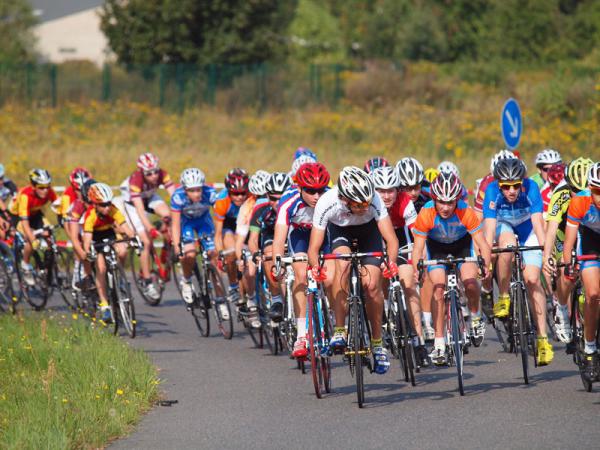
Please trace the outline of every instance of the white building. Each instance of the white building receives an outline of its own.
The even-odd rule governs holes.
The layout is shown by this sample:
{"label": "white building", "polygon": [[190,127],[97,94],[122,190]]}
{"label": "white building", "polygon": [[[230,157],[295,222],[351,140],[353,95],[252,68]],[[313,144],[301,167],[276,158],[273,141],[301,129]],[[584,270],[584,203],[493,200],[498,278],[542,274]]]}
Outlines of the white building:
{"label": "white building", "polygon": [[106,37],[101,30],[99,13],[103,4],[103,0],[29,0],[39,23],[34,29],[34,33],[37,39],[37,50],[45,60],[54,63],[59,63],[70,60],[89,60],[100,66],[109,59],[111,54]]}

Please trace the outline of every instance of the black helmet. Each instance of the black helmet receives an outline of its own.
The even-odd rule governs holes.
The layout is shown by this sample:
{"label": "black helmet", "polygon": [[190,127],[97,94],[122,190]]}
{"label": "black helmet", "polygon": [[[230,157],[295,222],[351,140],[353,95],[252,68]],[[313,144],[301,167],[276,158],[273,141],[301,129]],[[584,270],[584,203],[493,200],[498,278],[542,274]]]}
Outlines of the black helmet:
{"label": "black helmet", "polygon": [[90,203],[90,201],[88,197],[88,192],[90,187],[98,181],[95,180],[90,178],[84,182],[81,188],[81,192],[82,196],[84,202],[89,203]]}
{"label": "black helmet", "polygon": [[519,181],[524,179],[526,175],[527,170],[524,163],[519,159],[500,159],[495,166],[493,174],[495,179],[499,181]]}

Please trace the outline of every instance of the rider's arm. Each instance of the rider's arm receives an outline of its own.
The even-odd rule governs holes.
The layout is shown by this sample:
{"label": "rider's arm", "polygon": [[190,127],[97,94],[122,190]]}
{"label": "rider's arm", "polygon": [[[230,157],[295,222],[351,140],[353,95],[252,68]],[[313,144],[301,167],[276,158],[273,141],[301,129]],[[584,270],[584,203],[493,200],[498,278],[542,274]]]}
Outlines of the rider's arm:
{"label": "rider's arm", "polygon": [[484,260],[485,268],[486,266],[486,271],[490,271],[491,257],[491,248],[489,245],[482,232],[479,232],[472,235],[472,239],[479,250]]}
{"label": "rider's arm", "polygon": [[326,230],[317,228],[313,226],[310,237],[308,251],[307,253],[308,257],[308,263],[310,267],[315,267],[319,265],[319,252],[323,243],[325,238]]}
{"label": "rider's arm", "polygon": [[483,230],[485,239],[489,247],[493,247],[496,231],[497,220],[494,218],[486,218],[483,222]]}
{"label": "rider's arm", "polygon": [[150,222],[146,214],[146,213],[143,201],[140,197],[135,197],[131,199],[131,200],[142,223],[144,227],[147,232],[153,228],[153,226]]}
{"label": "rider's arm", "polygon": [[83,235],[83,248],[86,254],[87,255],[90,251],[93,234],[89,232],[84,232]]}
{"label": "rider's arm", "polygon": [[32,229],[30,225],[29,220],[28,218],[22,218],[21,221],[21,225],[25,236],[28,242],[33,243],[36,239]]}
{"label": "rider's arm", "polygon": [[285,243],[287,239],[288,230],[288,226],[284,224],[277,223],[274,230],[273,251],[273,256],[283,256],[285,248]]}
{"label": "rider's arm", "polygon": [[172,240],[175,248],[181,251],[182,250],[181,245],[181,212],[171,209],[171,230]]}
{"label": "rider's arm", "polygon": [[531,219],[534,232],[538,240],[539,245],[545,246],[545,239],[544,222],[543,218],[542,213],[537,212],[532,214]]}
{"label": "rider's arm", "polygon": [[133,230],[127,223],[128,222],[123,222],[119,224],[115,224],[115,229],[117,233],[126,235],[127,237],[131,239],[135,237],[135,234]]}
{"label": "rider's arm", "polygon": [[543,261],[547,261],[552,255],[557,233],[559,227],[559,223],[555,221],[547,221],[546,236],[544,246],[543,257]]}
{"label": "rider's arm", "polygon": [[392,224],[390,217],[386,216],[377,222],[378,227],[381,234],[386,243],[386,250],[388,261],[395,262],[398,255],[399,243]]}
{"label": "rider's arm", "polygon": [[255,231],[256,230],[251,230],[249,235],[248,246],[251,252],[254,253],[258,251],[259,251],[259,232]]}
{"label": "rider's arm", "polygon": [[414,237],[414,245],[412,251],[412,264],[415,274],[418,274],[418,264],[419,260],[423,258],[423,251],[425,247],[426,239],[424,236],[416,235]]}
{"label": "rider's arm", "polygon": [[571,264],[571,257],[572,253],[577,237],[578,229],[580,224],[573,223],[575,224],[567,223],[567,226],[565,230],[565,236],[563,250],[563,260],[566,265]]}
{"label": "rider's arm", "polygon": [[81,240],[79,234],[80,228],[79,223],[75,222],[66,222],[65,225],[67,229],[69,237],[72,243],[74,251],[81,260],[85,259],[86,254],[82,246]]}
{"label": "rider's arm", "polygon": [[223,227],[223,221],[216,219],[214,221],[215,229],[215,233],[214,240],[216,251],[219,252],[223,250],[223,241],[222,237]]}

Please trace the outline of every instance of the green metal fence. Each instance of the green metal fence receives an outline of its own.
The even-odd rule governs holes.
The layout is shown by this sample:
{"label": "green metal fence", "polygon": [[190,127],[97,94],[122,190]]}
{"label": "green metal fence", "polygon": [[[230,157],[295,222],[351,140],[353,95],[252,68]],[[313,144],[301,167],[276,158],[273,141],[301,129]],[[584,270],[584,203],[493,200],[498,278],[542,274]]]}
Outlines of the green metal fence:
{"label": "green metal fence", "polygon": [[0,105],[10,102],[15,102],[46,106],[57,106],[64,102],[80,102],[94,100],[107,102],[124,100],[149,103],[163,108],[182,112],[187,108],[203,104],[223,106],[230,109],[238,107],[302,107],[311,104],[328,104],[334,107],[344,95],[343,79],[346,72],[360,70],[339,65],[281,66],[266,64],[242,65],[212,65],[166,64],[147,66],[132,66],[106,65],[101,68],[85,62],[73,62],[59,65],[49,64],[36,65],[32,64],[0,66]]}

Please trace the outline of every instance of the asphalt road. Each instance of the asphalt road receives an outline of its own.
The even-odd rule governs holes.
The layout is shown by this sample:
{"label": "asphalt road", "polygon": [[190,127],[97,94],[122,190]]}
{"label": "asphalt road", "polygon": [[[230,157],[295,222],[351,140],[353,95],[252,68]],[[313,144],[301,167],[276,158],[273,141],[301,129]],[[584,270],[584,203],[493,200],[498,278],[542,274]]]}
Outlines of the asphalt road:
{"label": "asphalt road", "polygon": [[555,344],[555,361],[549,366],[532,370],[531,385],[522,384],[520,358],[502,352],[493,330],[489,328],[483,345],[466,356],[465,365],[466,396],[462,397],[458,394],[455,368],[432,368],[417,375],[417,386],[413,387],[402,381],[398,362],[394,360],[391,372],[382,376],[370,374],[365,377],[367,405],[359,410],[356,401],[355,386],[347,368],[338,359],[333,370],[334,392],[320,400],[315,397],[310,374],[302,375],[287,355],[271,356],[266,349],[256,349],[248,335],[237,324],[234,339],[228,342],[216,334],[203,339],[171,284],[161,305],[153,308],[137,301],[139,335],[130,344],[147,351],[159,369],[164,398],[179,401],[171,407],[158,406],[147,415],[131,435],[112,444],[114,449],[297,448],[409,448],[599,448],[600,383],[592,393],[585,392],[571,357],[566,355],[562,345]]}

